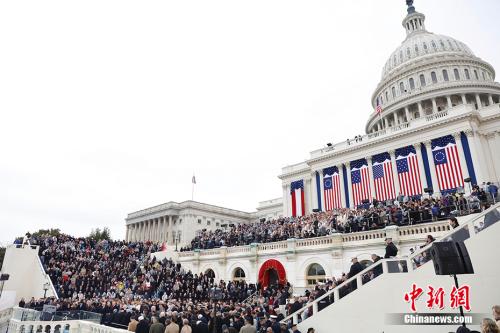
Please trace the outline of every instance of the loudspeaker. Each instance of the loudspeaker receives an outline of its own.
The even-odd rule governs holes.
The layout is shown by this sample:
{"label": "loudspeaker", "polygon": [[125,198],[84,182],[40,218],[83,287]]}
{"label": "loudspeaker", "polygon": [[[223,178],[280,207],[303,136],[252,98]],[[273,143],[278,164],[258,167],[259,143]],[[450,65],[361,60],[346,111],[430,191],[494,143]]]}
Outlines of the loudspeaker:
{"label": "loudspeaker", "polygon": [[469,177],[470,178],[466,178],[465,177],[464,182],[468,183],[471,182],[471,178]]}
{"label": "loudspeaker", "polygon": [[430,254],[433,261],[436,275],[473,274],[474,272],[472,264],[467,250],[463,242],[456,242],[451,241],[447,242],[435,242],[430,250]]}
{"label": "loudspeaker", "polygon": [[424,191],[426,193],[432,193],[433,191],[433,189],[431,188],[425,188]]}
{"label": "loudspeaker", "polygon": [[315,208],[312,210],[315,214],[316,213],[320,212],[320,209],[319,208]]}
{"label": "loudspeaker", "polygon": [[0,277],[0,281],[5,281],[9,280],[10,275],[8,274],[1,274]]}
{"label": "loudspeaker", "polygon": [[368,204],[371,202],[367,199],[366,199],[361,202],[364,204]]}

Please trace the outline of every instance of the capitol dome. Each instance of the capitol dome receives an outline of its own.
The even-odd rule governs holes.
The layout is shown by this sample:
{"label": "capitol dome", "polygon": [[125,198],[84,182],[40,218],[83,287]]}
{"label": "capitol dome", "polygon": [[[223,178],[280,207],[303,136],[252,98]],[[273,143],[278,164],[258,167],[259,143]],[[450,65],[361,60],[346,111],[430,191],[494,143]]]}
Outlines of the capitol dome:
{"label": "capitol dome", "polygon": [[440,112],[450,110],[456,106],[466,104],[478,109],[482,106],[491,105],[500,98],[500,87],[495,81],[495,72],[492,66],[488,63],[476,56],[466,44],[454,38],[427,31],[425,25],[425,15],[416,11],[412,0],[408,0],[407,16],[403,20],[402,24],[406,32],[406,39],[391,53],[382,70],[381,80],[372,96],[372,106],[374,111],[370,116],[366,125],[366,132],[370,135],[381,135],[402,126],[408,127],[410,122],[415,119],[438,114]]}
{"label": "capitol dome", "polygon": [[397,70],[400,66],[404,66],[413,60],[418,58],[431,57],[438,54],[446,54],[470,57],[475,57],[469,47],[463,43],[451,37],[431,33],[423,30],[411,33],[410,33],[403,43],[392,53],[382,70],[382,80],[393,70]]}

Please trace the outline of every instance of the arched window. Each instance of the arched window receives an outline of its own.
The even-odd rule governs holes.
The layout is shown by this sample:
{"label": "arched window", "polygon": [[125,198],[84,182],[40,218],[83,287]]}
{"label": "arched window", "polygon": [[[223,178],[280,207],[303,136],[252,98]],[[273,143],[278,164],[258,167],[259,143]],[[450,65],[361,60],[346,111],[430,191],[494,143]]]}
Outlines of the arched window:
{"label": "arched window", "polygon": [[469,80],[470,80],[470,76],[469,71],[468,69],[464,69],[466,79]]}
{"label": "arched window", "polygon": [[411,52],[409,46],[407,49],[407,57],[410,58],[411,56]]}
{"label": "arched window", "polygon": [[325,283],[326,279],[326,275],[325,271],[321,265],[315,263],[315,264],[310,265],[307,271],[307,275],[306,278],[308,286],[314,286],[319,282]]}
{"label": "arched window", "polygon": [[411,90],[414,90],[415,89],[415,85],[414,80],[415,79],[411,78],[409,80],[409,85]]}
{"label": "arched window", "polygon": [[399,59],[400,63],[404,62],[403,61],[403,52],[404,51],[400,50]]}
{"label": "arched window", "polygon": [[440,42],[440,47],[441,45],[442,50],[445,50],[445,45],[443,41],[442,40],[438,41]]}
{"label": "arched window", "polygon": [[395,87],[392,87],[391,91],[392,89],[392,97],[395,98],[396,96],[396,91]]}
{"label": "arched window", "polygon": [[389,99],[388,91],[386,91],[385,94],[386,101],[390,100]]}
{"label": "arched window", "polygon": [[428,49],[427,45],[424,41],[423,46],[423,48],[426,53],[427,53]]}
{"label": "arched window", "polygon": [[400,82],[400,92],[402,95],[405,91],[405,88],[403,82]]}
{"label": "arched window", "polygon": [[477,70],[474,70],[475,79],[478,80],[479,80],[479,78]]}
{"label": "arched window", "polygon": [[449,79],[448,75],[447,70],[443,70],[442,72],[444,81],[449,81]]}
{"label": "arched window", "polygon": [[433,72],[435,71],[431,72],[431,79],[433,83],[437,83],[437,76],[435,72]]}
{"label": "arched window", "polygon": [[235,269],[233,276],[233,281],[244,281],[246,277],[244,270],[241,268],[239,267]]}
{"label": "arched window", "polygon": [[459,71],[456,67],[454,70],[454,76],[455,80],[460,80],[460,76]]}
{"label": "arched window", "polygon": [[485,72],[483,70],[482,73],[483,80],[486,80]]}
{"label": "arched window", "polygon": [[425,87],[426,86],[426,82],[424,74],[420,74],[419,79],[420,77],[420,83],[421,87]]}
{"label": "arched window", "polygon": [[415,52],[417,56],[419,53],[419,49],[417,44],[415,44]]}
{"label": "arched window", "polygon": [[433,48],[433,49],[437,49],[437,46],[434,40],[433,41],[432,39],[431,44]]}

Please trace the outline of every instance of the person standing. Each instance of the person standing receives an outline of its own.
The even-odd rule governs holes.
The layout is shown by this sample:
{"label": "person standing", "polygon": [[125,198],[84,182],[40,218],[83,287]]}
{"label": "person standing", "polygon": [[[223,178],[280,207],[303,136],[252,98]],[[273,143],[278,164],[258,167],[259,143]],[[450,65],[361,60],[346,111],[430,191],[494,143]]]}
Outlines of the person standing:
{"label": "person standing", "polygon": [[245,317],[245,325],[240,329],[240,333],[255,333],[257,332],[255,327],[252,325],[253,319],[250,317]]}
{"label": "person standing", "polygon": [[[394,243],[392,242],[392,238],[386,238],[385,240],[386,246],[384,258],[389,259],[397,256],[398,250],[398,249]],[[388,271],[391,273],[399,272],[399,267],[397,262],[393,261],[389,261],[387,267],[388,267]]]}
{"label": "person standing", "polygon": [[128,331],[135,332],[136,332],[137,324],[138,326],[138,321],[137,321],[135,316],[132,316],[130,319],[130,321],[128,327]]}
{"label": "person standing", "polygon": [[167,333],[179,333],[180,329],[178,324],[173,321],[172,318],[168,317],[166,320],[166,323],[167,325],[164,332]]}
{"label": "person standing", "polygon": [[158,318],[154,316],[153,318],[152,316],[152,323],[149,330],[149,333],[163,333],[165,329],[165,326],[161,323],[160,323]]}
{"label": "person standing", "polygon": [[181,329],[180,333],[192,333],[192,329],[190,325],[189,324],[189,320],[187,319],[183,319],[183,325]]}

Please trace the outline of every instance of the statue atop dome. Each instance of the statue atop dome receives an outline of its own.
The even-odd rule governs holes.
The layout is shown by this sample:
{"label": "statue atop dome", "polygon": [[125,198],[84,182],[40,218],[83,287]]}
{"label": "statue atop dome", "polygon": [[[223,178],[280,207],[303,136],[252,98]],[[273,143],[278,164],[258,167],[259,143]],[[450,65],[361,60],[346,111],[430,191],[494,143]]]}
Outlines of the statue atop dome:
{"label": "statue atop dome", "polygon": [[408,14],[416,13],[415,12],[415,7],[413,5],[413,0],[406,0],[406,3],[408,7],[407,10]]}

